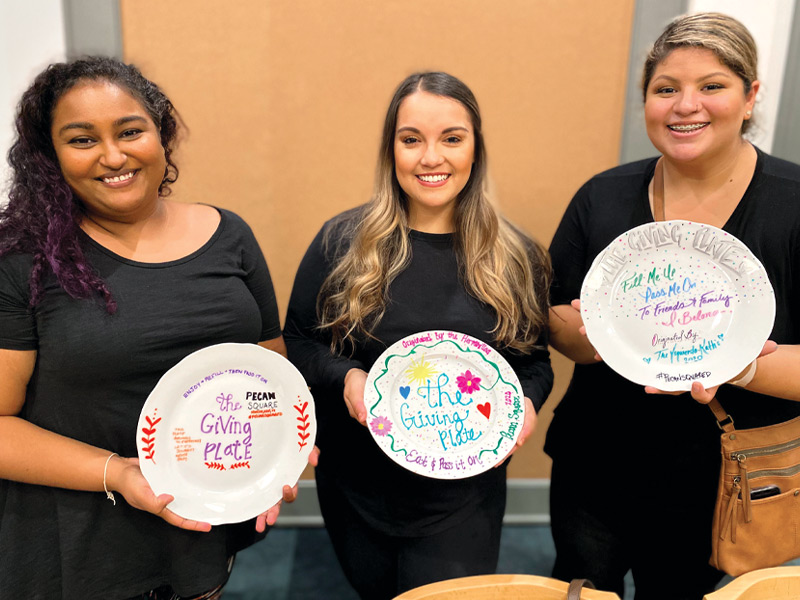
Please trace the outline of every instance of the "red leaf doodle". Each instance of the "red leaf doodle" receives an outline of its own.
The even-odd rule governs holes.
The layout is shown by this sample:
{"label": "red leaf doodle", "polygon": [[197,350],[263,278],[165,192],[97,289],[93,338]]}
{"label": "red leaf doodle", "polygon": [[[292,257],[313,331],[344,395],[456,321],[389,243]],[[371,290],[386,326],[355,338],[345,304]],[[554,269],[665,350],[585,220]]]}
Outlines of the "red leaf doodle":
{"label": "red leaf doodle", "polygon": [[251,468],[250,465],[249,461],[243,461],[245,462],[236,463],[230,466],[229,469],[233,470],[238,468],[242,468],[245,467],[249,469]]}
{"label": "red leaf doodle", "polygon": [[141,431],[146,435],[140,439],[144,444],[141,449],[144,454],[145,459],[151,461],[155,464],[154,456],[155,452],[154,448],[155,442],[154,434],[156,433],[156,429],[155,425],[161,421],[161,418],[155,418],[155,412],[153,418],[145,415],[145,419],[150,427],[142,427]]}
{"label": "red leaf doodle", "polygon": [[209,469],[222,470],[222,471],[226,470],[224,465],[220,463],[216,462],[205,462],[205,464]]}
{"label": "red leaf doodle", "polygon": [[294,407],[301,416],[296,419],[304,424],[297,426],[299,439],[298,444],[299,448],[301,449],[307,445],[306,440],[310,437],[310,433],[305,433],[309,426],[308,420],[309,416],[306,412],[308,405],[308,401],[302,404],[294,405]]}

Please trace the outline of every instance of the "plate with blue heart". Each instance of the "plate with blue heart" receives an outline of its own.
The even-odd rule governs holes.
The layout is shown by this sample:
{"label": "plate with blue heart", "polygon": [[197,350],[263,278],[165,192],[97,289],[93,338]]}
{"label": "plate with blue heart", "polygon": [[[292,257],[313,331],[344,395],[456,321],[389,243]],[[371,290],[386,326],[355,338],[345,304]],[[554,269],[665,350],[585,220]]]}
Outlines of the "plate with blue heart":
{"label": "plate with blue heart", "polygon": [[396,463],[415,473],[437,479],[459,479],[474,476],[496,466],[513,448],[523,426],[525,405],[523,392],[517,376],[504,358],[484,341],[456,331],[432,330],[413,334],[394,343],[381,355],[370,370],[365,391],[365,405],[367,409],[367,425],[376,443]]}

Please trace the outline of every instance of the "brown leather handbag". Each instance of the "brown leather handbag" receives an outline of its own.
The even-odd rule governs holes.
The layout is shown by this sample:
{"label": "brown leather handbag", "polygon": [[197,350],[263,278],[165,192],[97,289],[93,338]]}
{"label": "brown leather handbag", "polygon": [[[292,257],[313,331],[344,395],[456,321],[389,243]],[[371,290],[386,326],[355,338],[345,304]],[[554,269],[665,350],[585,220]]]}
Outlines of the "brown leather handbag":
{"label": "brown leather handbag", "polygon": [[[790,560],[800,557],[800,417],[787,422],[765,427],[735,431],[733,420],[715,398],[709,404],[723,432],[721,436],[722,461],[712,531],[712,555],[709,562],[712,566],[733,576],[757,569],[778,566]],[[665,221],[663,165],[660,158],[654,170],[653,210],[656,221]]]}
{"label": "brown leather handbag", "polygon": [[788,561],[800,557],[800,417],[784,423],[752,429],[735,430],[733,420],[715,398],[709,405],[715,415],[722,431],[721,442],[722,463],[713,523],[712,553],[710,564],[716,568],[734,576],[756,569],[779,566]]}

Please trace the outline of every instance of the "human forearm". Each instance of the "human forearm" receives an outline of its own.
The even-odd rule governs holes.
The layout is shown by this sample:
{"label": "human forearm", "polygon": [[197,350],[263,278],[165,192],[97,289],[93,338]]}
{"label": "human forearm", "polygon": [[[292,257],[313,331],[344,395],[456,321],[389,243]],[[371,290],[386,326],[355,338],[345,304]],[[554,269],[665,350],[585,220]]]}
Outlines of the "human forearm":
{"label": "human forearm", "polygon": [[92,446],[45,430],[15,416],[2,416],[0,422],[0,478],[38,485],[93,492],[104,492],[104,481],[108,491],[120,493],[131,506],[152,513],[175,526],[196,531],[209,531],[209,524],[183,518],[166,508],[173,497],[163,494],[156,497],[142,475],[136,459],[113,456],[110,451]]}
{"label": "human forearm", "polygon": [[1,416],[0,424],[0,478],[40,485],[87,491],[103,491],[103,473],[110,451],[88,445],[79,441],[50,432],[16,416]]}
{"label": "human forearm", "polygon": [[267,349],[275,352],[285,357],[288,357],[287,349],[284,340],[282,336],[278,336],[278,337],[261,341],[259,345]]}
{"label": "human forearm", "polygon": [[585,335],[579,330],[583,325],[579,311],[571,305],[558,305],[550,308],[550,345],[559,352],[568,358],[579,364],[589,364],[597,362],[596,352]]}
{"label": "human forearm", "polygon": [[779,345],[776,351],[758,358],[756,371],[752,381],[748,384],[745,389],[758,393],[796,401],[800,401],[800,345]]}

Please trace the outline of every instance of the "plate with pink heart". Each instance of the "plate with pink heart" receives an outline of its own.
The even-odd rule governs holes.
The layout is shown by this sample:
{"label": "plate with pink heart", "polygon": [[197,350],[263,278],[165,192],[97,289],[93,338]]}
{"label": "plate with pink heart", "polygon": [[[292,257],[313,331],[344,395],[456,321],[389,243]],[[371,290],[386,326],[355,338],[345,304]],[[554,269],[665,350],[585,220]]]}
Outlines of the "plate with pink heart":
{"label": "plate with pink heart", "polygon": [[443,330],[432,330],[409,335],[388,347],[370,369],[365,391],[368,428],[379,447],[396,463],[417,474],[439,479],[459,479],[473,476],[494,467],[512,450],[523,426],[525,405],[523,392],[517,376],[504,358],[483,341],[463,333]]}

